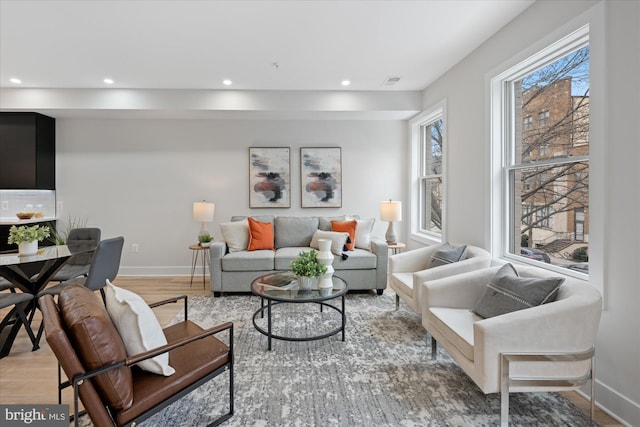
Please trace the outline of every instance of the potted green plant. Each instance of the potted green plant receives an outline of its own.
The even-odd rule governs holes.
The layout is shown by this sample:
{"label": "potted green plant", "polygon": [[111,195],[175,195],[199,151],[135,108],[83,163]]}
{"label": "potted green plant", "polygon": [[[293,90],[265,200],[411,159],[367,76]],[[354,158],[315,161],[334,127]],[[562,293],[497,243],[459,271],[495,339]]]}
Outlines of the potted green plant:
{"label": "potted green plant", "polygon": [[201,247],[208,247],[210,246],[213,239],[213,237],[209,234],[202,234],[198,236],[199,243]]}
{"label": "potted green plant", "polygon": [[293,272],[298,278],[298,283],[301,289],[306,289],[311,288],[320,276],[324,275],[327,271],[327,267],[321,261],[317,259],[317,253],[314,249],[310,251],[306,251],[300,252],[299,257],[292,261],[290,266]]}
{"label": "potted green plant", "polygon": [[8,243],[18,245],[18,251],[20,256],[32,255],[36,254],[38,250],[38,241],[41,241],[50,236],[50,228],[47,226],[41,226],[37,224],[32,226],[24,226],[16,227],[15,225],[11,227],[9,232]]}

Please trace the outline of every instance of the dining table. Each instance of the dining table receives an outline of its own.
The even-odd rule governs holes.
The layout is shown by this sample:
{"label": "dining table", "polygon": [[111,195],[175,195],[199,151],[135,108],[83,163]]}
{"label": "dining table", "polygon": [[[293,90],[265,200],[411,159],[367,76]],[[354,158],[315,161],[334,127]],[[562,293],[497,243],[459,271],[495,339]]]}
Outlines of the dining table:
{"label": "dining table", "polygon": [[[28,319],[32,319],[35,311],[38,307],[36,297],[47,285],[64,264],[74,255],[95,251],[95,245],[79,244],[71,244],[69,245],[41,246],[36,254],[24,256],[20,255],[16,252],[6,253],[0,253],[0,276],[6,279],[16,288],[23,292],[33,295],[32,299],[21,304]],[[7,356],[21,326],[20,322],[15,321],[16,312],[15,307],[7,313],[0,323],[0,358]],[[33,349],[37,349],[37,344]]]}

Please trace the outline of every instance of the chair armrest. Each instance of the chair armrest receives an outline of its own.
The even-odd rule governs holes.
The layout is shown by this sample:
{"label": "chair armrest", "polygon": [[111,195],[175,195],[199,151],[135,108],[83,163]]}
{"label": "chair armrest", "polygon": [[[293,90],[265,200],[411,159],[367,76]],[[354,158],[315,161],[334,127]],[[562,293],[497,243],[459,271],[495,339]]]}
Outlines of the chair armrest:
{"label": "chair armrest", "polygon": [[179,296],[149,304],[149,308],[154,308],[163,305],[171,303],[176,303],[183,298],[184,302],[184,321],[188,320],[188,300],[187,295],[181,295],[183,296]]}
{"label": "chair armrest", "polygon": [[81,384],[84,379],[88,379],[123,366],[130,366],[188,344],[226,330],[230,330],[230,351],[233,352],[233,322],[226,322],[205,330],[201,333],[192,336],[186,337],[171,344],[164,345],[140,354],[135,355],[122,360],[85,373],[74,377],[72,381],[75,387]]}
{"label": "chair armrest", "polygon": [[[501,353],[536,353],[577,352],[590,349],[595,343],[601,312],[601,300],[586,301],[581,298],[570,297],[561,300],[527,309],[517,311],[479,321],[474,324],[474,362],[484,374],[487,389],[499,390],[499,362]],[[588,367],[588,362],[579,362],[571,367],[563,367],[563,376],[571,376],[582,370],[582,374]],[[522,373],[521,367],[516,373]]]}
{"label": "chair armrest", "polygon": [[436,245],[432,246],[424,247],[397,254],[389,257],[389,273],[409,272],[413,272],[427,269],[430,263],[431,257],[438,249],[441,245]]}
{"label": "chair armrest", "polygon": [[150,306],[149,307],[153,308],[167,304],[172,303],[176,303],[180,300],[184,300],[186,305],[187,301],[187,295],[183,295],[175,297],[169,299],[163,300],[148,304]]}
{"label": "chair armrest", "polygon": [[125,365],[130,366],[140,362],[167,352],[195,341],[221,332],[229,329],[233,334],[233,322],[226,322],[224,323],[205,330],[199,334],[183,338],[171,344],[167,344],[145,352],[129,357],[125,358]]}

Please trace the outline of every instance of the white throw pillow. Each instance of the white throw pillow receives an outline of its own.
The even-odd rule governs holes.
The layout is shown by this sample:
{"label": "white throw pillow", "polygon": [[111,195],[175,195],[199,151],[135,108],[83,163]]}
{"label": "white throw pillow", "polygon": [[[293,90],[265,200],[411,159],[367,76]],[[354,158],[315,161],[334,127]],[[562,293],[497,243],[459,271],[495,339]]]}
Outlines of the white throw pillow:
{"label": "white throw pillow", "polygon": [[248,220],[245,219],[240,221],[235,221],[219,224],[222,235],[229,249],[229,252],[237,252],[247,250],[249,243],[249,229]]}
{"label": "white throw pillow", "polygon": [[332,253],[338,256],[342,255],[344,251],[344,246],[346,242],[349,237],[349,233],[345,232],[337,232],[317,230],[313,235],[310,247],[315,249],[319,249],[318,239],[328,239],[332,241],[331,249]]}
{"label": "white throw pillow", "polygon": [[[107,311],[120,335],[124,343],[128,356],[133,356],[167,344],[167,340],[159,323],[151,309],[141,297],[130,291],[115,286],[106,280],[106,305]],[[169,364],[169,354],[165,353],[137,364],[142,370],[166,376],[172,375],[175,371]]]}
{"label": "white throw pillow", "polygon": [[355,233],[355,247],[368,250],[371,250],[371,235],[375,221],[374,217],[370,219],[364,220],[356,219],[357,223]]}

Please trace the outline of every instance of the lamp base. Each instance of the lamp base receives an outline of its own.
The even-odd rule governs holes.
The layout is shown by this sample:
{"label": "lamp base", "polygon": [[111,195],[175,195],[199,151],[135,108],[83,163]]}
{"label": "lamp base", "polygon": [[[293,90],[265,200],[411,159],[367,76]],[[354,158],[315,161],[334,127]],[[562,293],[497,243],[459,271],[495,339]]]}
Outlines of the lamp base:
{"label": "lamp base", "polygon": [[389,223],[385,236],[386,241],[388,245],[393,245],[397,244],[397,236],[394,229],[393,221],[389,221]]}

